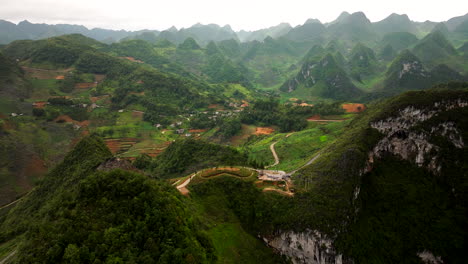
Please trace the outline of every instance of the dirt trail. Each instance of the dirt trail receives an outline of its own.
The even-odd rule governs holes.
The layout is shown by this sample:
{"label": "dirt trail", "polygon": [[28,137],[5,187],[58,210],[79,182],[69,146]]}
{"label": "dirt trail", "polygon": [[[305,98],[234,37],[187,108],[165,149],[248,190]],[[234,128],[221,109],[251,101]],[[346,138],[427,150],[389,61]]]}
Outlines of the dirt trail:
{"label": "dirt trail", "polygon": [[0,264],[5,264],[10,262],[7,262],[8,260],[16,254],[16,250],[12,251],[11,253],[1,260],[0,259]]}
{"label": "dirt trail", "polygon": [[0,207],[0,210],[8,207],[18,202],[22,199],[23,199],[24,196],[12,202],[7,204]]}
{"label": "dirt trail", "polygon": [[301,169],[313,163],[316,159],[320,157],[320,153],[319,153],[312,158],[304,165],[297,169],[289,173],[289,175],[291,175],[295,173]]}
{"label": "dirt trail", "polygon": [[32,190],[26,193],[16,200],[7,204],[4,205],[0,207],[0,210],[8,207],[18,202],[27,196]]}
{"label": "dirt trail", "polygon": [[273,155],[275,160],[274,164],[273,164],[265,167],[267,168],[275,166],[279,164],[279,158],[276,152],[274,147],[276,143],[277,143],[279,142],[275,142],[270,145],[270,149]]}
{"label": "dirt trail", "polygon": [[194,176],[195,178],[196,173],[193,173],[190,177],[181,184],[176,187],[183,195],[187,195],[189,192],[189,191],[186,187],[190,182],[193,178]]}
{"label": "dirt trail", "polygon": [[271,191],[280,193],[281,194],[288,196],[293,196],[295,195],[291,192],[289,192],[277,189],[275,188],[267,187],[263,189],[263,192]]}

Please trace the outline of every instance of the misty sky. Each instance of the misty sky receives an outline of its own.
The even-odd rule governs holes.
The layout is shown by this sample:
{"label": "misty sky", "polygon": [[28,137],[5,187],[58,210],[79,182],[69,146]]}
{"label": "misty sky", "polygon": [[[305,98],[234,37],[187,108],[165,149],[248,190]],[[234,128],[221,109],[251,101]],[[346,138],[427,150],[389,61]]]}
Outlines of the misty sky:
{"label": "misty sky", "polygon": [[124,29],[128,30],[151,29],[163,30],[173,25],[178,28],[187,27],[199,22],[203,24],[215,23],[221,25],[229,24],[235,30],[253,30],[273,26],[283,22],[289,23],[293,26],[304,23],[308,18],[318,18],[322,23],[332,21],[343,11],[353,12],[363,11],[371,21],[378,21],[393,13],[406,14],[414,21],[445,21],[452,17],[464,15],[468,12],[468,1],[458,0],[433,1],[429,0],[390,0],[384,1],[370,0],[276,0],[151,0],[17,0],[0,0],[0,19],[11,21],[16,23],[23,20],[38,23],[56,24],[60,23],[85,25],[89,28],[98,27],[112,29]]}

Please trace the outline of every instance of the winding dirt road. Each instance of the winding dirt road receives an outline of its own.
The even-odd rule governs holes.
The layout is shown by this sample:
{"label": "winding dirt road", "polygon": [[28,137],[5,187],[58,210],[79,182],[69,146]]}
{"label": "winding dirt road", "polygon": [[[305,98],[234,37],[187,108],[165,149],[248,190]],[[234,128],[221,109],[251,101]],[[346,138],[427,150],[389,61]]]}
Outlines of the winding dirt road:
{"label": "winding dirt road", "polygon": [[4,264],[8,263],[7,261],[16,254],[16,250],[12,251],[11,253],[1,260],[0,259],[0,264]]}
{"label": "winding dirt road", "polygon": [[278,141],[273,143],[270,145],[270,149],[273,155],[275,160],[274,164],[267,166],[265,167],[267,168],[275,166],[279,164],[279,158],[276,152],[274,147],[276,143],[278,143]]}
{"label": "winding dirt road", "polygon": [[193,178],[194,177],[196,176],[196,173],[193,173],[192,175],[181,184],[176,187],[183,195],[187,195],[189,192],[189,191],[186,187],[190,182]]}

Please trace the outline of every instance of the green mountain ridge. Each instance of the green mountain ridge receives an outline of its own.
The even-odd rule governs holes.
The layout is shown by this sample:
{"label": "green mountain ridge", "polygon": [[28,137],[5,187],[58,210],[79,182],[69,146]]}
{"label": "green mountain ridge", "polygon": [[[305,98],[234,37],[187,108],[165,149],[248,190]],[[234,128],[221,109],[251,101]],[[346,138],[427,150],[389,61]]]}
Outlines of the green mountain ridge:
{"label": "green mountain ridge", "polygon": [[444,22],[415,22],[405,15],[393,14],[380,22],[371,22],[363,12],[343,13],[335,21],[323,24],[315,18],[295,27],[285,23],[267,29],[237,32],[226,26],[196,24],[189,28],[116,32],[69,25],[51,25],[22,22],[18,25],[0,21],[0,50],[0,262],[13,263],[260,263],[421,263],[427,255],[443,263],[463,263],[466,258],[467,202],[467,85],[468,71],[465,28],[467,15]]}
{"label": "green mountain ridge", "polygon": [[294,79],[288,81],[283,85],[281,89],[287,92],[291,92],[302,87],[302,89],[310,89],[310,94],[313,96],[318,96],[337,99],[352,98],[360,95],[361,91],[354,86],[343,69],[339,67],[334,57],[329,53],[318,60],[313,59],[309,59],[302,65],[301,69]]}
{"label": "green mountain ridge", "polygon": [[[82,140],[44,180],[41,184],[7,215],[2,227],[2,240],[14,234],[25,233],[26,239],[18,250],[17,263],[32,262],[71,262],[90,263],[115,261],[119,262],[145,262],[149,261],[166,262],[171,261],[179,263],[184,261],[202,263],[211,262],[215,259],[212,246],[206,236],[199,231],[189,214],[180,196],[175,190],[163,183],[157,182],[139,174],[116,170],[109,172],[96,172],[96,167],[110,156],[110,152],[100,139],[91,136]],[[25,212],[29,214],[29,219],[19,219]],[[75,232],[80,229],[80,234]]]}

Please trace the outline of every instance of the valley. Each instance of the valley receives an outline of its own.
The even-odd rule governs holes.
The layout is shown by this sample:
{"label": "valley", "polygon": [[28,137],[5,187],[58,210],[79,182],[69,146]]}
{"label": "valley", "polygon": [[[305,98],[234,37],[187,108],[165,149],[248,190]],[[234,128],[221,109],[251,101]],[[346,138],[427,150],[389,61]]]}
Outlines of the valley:
{"label": "valley", "polygon": [[0,22],[0,208],[0,263],[308,263],[321,264],[382,263],[465,263],[467,250],[468,154],[468,90],[467,15],[440,22],[414,22],[405,15],[393,14],[378,22],[371,22],[363,12],[343,13],[334,21],[326,24],[312,18],[295,27],[285,24],[254,31],[234,31],[228,26],[196,24],[192,27],[159,31],[96,31],[76,26]]}

